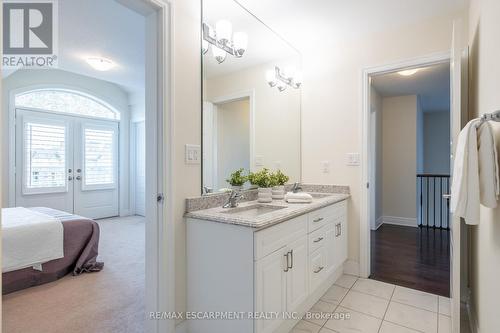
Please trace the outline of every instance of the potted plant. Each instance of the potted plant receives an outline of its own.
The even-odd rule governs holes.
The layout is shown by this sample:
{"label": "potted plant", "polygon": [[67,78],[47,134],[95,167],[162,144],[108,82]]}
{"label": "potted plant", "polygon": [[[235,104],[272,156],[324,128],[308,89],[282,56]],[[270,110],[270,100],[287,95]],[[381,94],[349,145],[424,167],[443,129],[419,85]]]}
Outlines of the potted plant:
{"label": "potted plant", "polygon": [[263,203],[267,203],[272,202],[272,194],[271,190],[272,184],[271,176],[267,168],[264,168],[260,171],[254,173],[250,172],[248,179],[252,185],[258,186],[258,202]]}
{"label": "potted plant", "polygon": [[277,200],[282,200],[284,199],[285,191],[285,187],[284,185],[288,182],[289,178],[288,176],[284,174],[281,170],[277,170],[277,171],[271,174],[271,181],[273,186],[272,189],[272,199]]}
{"label": "potted plant", "polygon": [[242,168],[239,169],[230,174],[230,176],[226,181],[231,185],[232,189],[237,190],[241,190],[244,184],[248,179],[248,177],[244,175],[244,171],[246,171]]}

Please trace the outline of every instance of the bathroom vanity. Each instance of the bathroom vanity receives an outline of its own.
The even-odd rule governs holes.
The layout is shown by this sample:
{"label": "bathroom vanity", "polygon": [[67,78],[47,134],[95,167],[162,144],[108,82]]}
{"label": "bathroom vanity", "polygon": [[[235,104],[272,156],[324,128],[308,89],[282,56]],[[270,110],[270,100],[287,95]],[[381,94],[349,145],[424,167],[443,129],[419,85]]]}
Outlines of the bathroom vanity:
{"label": "bathroom vanity", "polygon": [[347,200],[350,195],[346,193],[312,193],[314,202],[307,204],[289,204],[283,201],[274,201],[268,205],[251,201],[240,203],[238,207],[225,209],[220,207],[191,211],[186,216],[187,220],[188,294],[188,331],[192,333],[255,333],[288,332],[304,314],[324,293],[343,272],[343,264],[347,257]]}

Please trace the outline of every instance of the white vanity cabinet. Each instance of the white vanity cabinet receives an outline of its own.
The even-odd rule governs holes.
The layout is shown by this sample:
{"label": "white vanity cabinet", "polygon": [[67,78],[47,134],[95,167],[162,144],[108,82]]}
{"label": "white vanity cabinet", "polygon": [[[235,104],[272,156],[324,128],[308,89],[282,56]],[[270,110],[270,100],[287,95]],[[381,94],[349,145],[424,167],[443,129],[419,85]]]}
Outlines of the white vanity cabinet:
{"label": "white vanity cabinet", "polygon": [[[192,318],[188,322],[188,333],[264,333],[287,332],[296,324],[297,320],[283,318],[284,314],[302,316],[324,293],[343,272],[343,264],[347,257],[347,201],[344,200],[273,225],[267,228],[259,229],[233,224],[207,221],[199,219],[187,219],[187,237],[188,313],[222,313],[239,313],[244,317],[236,319],[220,319]],[[260,318],[248,318],[249,313]],[[262,316],[270,316],[265,320]]]}

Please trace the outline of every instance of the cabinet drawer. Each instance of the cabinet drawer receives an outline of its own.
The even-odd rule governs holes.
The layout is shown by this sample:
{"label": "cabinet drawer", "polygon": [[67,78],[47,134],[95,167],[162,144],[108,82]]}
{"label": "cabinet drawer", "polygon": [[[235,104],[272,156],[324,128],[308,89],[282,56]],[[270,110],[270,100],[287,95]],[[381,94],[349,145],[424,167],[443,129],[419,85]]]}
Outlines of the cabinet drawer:
{"label": "cabinet drawer", "polygon": [[269,228],[256,232],[254,236],[255,247],[254,258],[256,260],[262,258],[301,237],[307,235],[307,215],[303,215],[287,221],[278,224]]}
{"label": "cabinet drawer", "polygon": [[328,207],[322,208],[314,212],[309,213],[308,216],[308,232],[310,233],[318,229],[332,221],[333,218],[335,214],[334,215],[335,210],[333,205]]}
{"label": "cabinet drawer", "polygon": [[315,251],[326,243],[327,234],[327,230],[333,228],[333,223],[327,223],[329,224],[323,226],[317,230],[316,230],[312,232],[308,235],[309,249],[309,253],[311,253]]}
{"label": "cabinet drawer", "polygon": [[309,256],[309,272],[310,290],[315,290],[323,281],[325,277],[326,269],[326,247],[322,246],[319,248]]}

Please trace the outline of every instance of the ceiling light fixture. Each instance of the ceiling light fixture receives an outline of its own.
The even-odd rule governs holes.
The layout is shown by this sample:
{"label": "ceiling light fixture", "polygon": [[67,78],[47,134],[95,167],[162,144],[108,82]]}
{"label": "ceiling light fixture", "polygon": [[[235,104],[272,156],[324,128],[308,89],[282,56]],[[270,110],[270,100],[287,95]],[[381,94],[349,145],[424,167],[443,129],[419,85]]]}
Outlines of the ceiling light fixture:
{"label": "ceiling light fixture", "polygon": [[107,71],[115,67],[116,66],[114,62],[108,59],[99,57],[90,57],[86,59],[86,61],[90,66],[96,70],[101,71]]}
{"label": "ceiling light fixture", "polygon": [[302,74],[300,71],[296,71],[291,67],[287,68],[285,71],[281,70],[277,65],[274,70],[270,70],[266,72],[266,80],[270,87],[274,87],[277,86],[278,90],[281,92],[285,90],[287,86],[297,89],[302,85]]}
{"label": "ceiling light fixture", "polygon": [[227,57],[220,52],[232,55],[237,58],[242,57],[246,50],[248,45],[248,37],[246,33],[242,32],[235,32],[233,35],[231,22],[225,20],[221,20],[216,23],[216,28],[214,29],[204,22],[202,28],[202,54],[207,54],[210,43],[212,46],[212,54],[220,65]]}
{"label": "ceiling light fixture", "polygon": [[410,76],[415,74],[421,69],[411,69],[409,70],[399,71],[398,74],[402,76]]}

